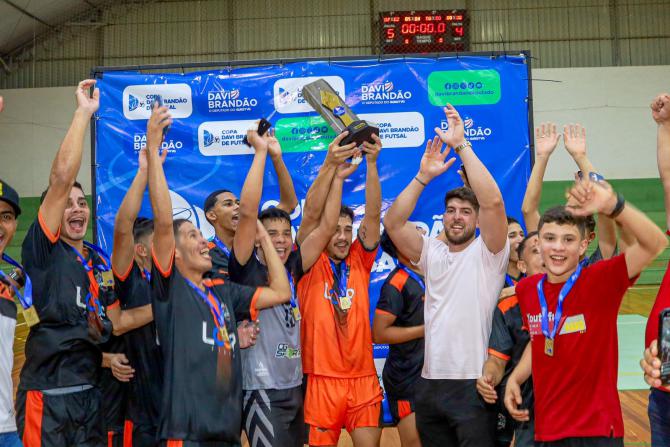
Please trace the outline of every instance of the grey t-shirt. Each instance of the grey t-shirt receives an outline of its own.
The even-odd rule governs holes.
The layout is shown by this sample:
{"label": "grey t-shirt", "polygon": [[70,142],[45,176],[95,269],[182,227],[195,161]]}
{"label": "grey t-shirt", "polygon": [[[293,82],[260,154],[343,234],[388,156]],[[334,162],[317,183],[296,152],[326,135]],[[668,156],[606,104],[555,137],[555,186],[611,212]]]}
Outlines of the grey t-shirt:
{"label": "grey t-shirt", "polygon": [[[243,390],[272,389],[286,389],[300,386],[303,378],[300,339],[300,323],[295,320],[290,303],[261,310],[258,315],[260,322],[260,333],[255,345],[242,351]],[[230,257],[228,268],[230,279],[241,284],[256,287],[268,286],[268,268],[260,262],[255,252],[245,265],[240,265],[233,250]],[[303,274],[301,253],[299,249],[290,254],[285,265],[292,277],[294,294],[298,283]]]}

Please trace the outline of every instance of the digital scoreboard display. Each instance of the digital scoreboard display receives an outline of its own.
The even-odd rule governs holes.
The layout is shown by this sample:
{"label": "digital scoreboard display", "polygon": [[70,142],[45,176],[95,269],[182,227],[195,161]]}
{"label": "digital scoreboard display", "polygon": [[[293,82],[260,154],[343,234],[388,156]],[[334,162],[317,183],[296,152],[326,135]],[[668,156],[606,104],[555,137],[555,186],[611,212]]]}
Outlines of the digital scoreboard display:
{"label": "digital scoreboard display", "polygon": [[442,10],[440,11],[399,11],[381,12],[379,22],[380,48],[382,54],[405,53],[462,52],[469,50],[469,37],[467,27],[467,10]]}

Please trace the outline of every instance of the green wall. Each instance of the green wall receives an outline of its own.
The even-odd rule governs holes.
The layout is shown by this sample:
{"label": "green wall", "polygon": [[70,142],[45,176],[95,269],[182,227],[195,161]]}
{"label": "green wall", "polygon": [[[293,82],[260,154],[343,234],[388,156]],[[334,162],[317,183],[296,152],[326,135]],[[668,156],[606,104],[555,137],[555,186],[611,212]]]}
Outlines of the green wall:
{"label": "green wall", "polygon": [[[616,190],[624,194],[627,200],[643,211],[662,229],[666,228],[662,185],[659,179],[633,179],[631,180],[612,180],[611,183]],[[21,198],[21,205],[23,213],[20,217],[17,232],[11,244],[6,252],[15,259],[20,259],[20,246],[29,227],[36,217],[39,201],[38,197]],[[555,205],[565,203],[565,193],[572,182],[545,182],[541,203],[541,211]],[[663,253],[642,274],[638,284],[659,284],[670,258],[670,249]],[[90,226],[86,237],[91,238],[92,232]]]}

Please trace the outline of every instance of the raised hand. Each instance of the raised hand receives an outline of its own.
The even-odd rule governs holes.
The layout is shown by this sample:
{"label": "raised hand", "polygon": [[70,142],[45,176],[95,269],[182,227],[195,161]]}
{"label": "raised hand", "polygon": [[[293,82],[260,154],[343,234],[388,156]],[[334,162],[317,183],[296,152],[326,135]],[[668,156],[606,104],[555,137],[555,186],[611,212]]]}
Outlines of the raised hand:
{"label": "raised hand", "polygon": [[557,145],[561,135],[557,133],[555,123],[548,122],[546,123],[542,123],[537,127],[535,129],[535,146],[536,156],[541,157],[549,157],[553,152]]}
{"label": "raised hand", "polygon": [[443,145],[440,141],[440,137],[436,136],[431,140],[427,140],[426,149],[421,160],[419,172],[417,176],[422,182],[427,183],[436,177],[447,171],[455,161],[455,157],[450,158],[446,163],[445,160],[450,151],[448,147],[443,151],[442,150]]}
{"label": "raised hand", "polygon": [[380,138],[376,134],[372,134],[373,143],[366,141],[363,144],[364,151],[366,155],[365,156],[368,163],[372,162],[376,162],[377,159],[382,148],[382,143]]}
{"label": "raised hand", "polygon": [[75,93],[78,109],[85,112],[90,115],[92,115],[99,109],[99,89],[95,88],[92,95],[89,94],[90,88],[96,84],[96,80],[92,79],[87,79],[79,83]]}
{"label": "raised hand", "polygon": [[[157,102],[152,103],[152,112],[147,124],[147,140],[146,147],[148,151],[159,151],[163,141],[163,128],[172,124],[172,119],[168,109],[166,106],[159,107]],[[168,151],[164,151],[163,158]]]}
{"label": "raised hand", "polygon": [[334,166],[338,166],[342,163],[351,158],[359,151],[356,146],[356,143],[351,143],[341,146],[340,144],[342,141],[349,133],[348,131],[344,131],[333,139],[333,140],[329,145],[327,154],[324,163],[333,165]]}
{"label": "raised hand", "polygon": [[275,136],[275,129],[270,129],[264,134],[262,138],[267,142],[268,148],[268,152],[271,157],[279,157],[282,155],[282,151],[281,146],[278,140]]}
{"label": "raised hand", "polygon": [[257,121],[254,127],[247,130],[247,141],[249,142],[256,152],[261,151],[267,151],[269,144],[268,139],[264,136],[260,136],[257,131],[258,127],[259,121]]}
{"label": "raised hand", "polygon": [[[586,155],[586,129],[579,124],[570,124],[564,126],[564,131],[563,136],[566,149],[574,160],[575,159]],[[588,176],[588,173],[584,174]]]}
{"label": "raised hand", "polygon": [[350,176],[354,171],[358,168],[359,164],[346,162],[344,162],[337,166],[336,171],[336,177],[343,180]]}
{"label": "raised hand", "polygon": [[651,104],[652,116],[655,122],[660,125],[666,125],[670,124],[670,94],[666,93],[658,95]]}
{"label": "raised hand", "polygon": [[617,202],[617,196],[609,184],[603,181],[596,183],[592,182],[588,177],[575,182],[573,186],[569,191],[567,195],[568,203],[566,206],[571,213],[576,216],[587,216],[591,214],[601,213],[609,216],[613,211]]}
{"label": "raised hand", "polygon": [[464,123],[456,109],[451,104],[447,104],[444,110],[448,123],[448,129],[446,132],[435,126],[435,131],[442,141],[444,143],[453,148],[465,143],[464,128]]}
{"label": "raised hand", "polygon": [[4,106],[4,100],[2,96],[0,96],[0,114],[3,110]]}

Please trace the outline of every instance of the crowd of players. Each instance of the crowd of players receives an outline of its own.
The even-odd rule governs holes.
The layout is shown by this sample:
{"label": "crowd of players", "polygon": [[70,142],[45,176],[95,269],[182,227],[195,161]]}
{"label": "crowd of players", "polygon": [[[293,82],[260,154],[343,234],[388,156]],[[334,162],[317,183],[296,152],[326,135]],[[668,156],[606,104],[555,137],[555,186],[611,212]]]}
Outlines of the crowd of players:
{"label": "crowd of players", "polygon": [[[428,141],[417,173],[386,211],[382,233],[381,189],[377,166],[382,140],[342,145],[346,132],[334,139],[304,202],[302,223],[293,241],[290,215],[298,201],[276,137],[250,130],[246,137],[256,152],[240,194],[220,188],[206,198],[203,209],[216,234],[209,242],[189,220],[174,219],[161,148],[165,128],[173,122],[168,109],[155,104],[147,124],[147,145],[139,151],[138,170],[116,214],[112,257],[84,239],[91,215],[83,189],[75,180],[81,164],[84,134],[100,102],[94,80],[85,80],[76,89],[77,110],[53,162],[47,190],[42,194],[38,215],[25,236],[20,264],[3,253],[14,235],[21,210],[17,192],[0,181],[0,253],[16,274],[0,274],[0,447],[124,446],[213,447],[239,445],[243,430],[251,446],[336,446],[344,427],[357,447],[378,446],[381,435],[382,392],[373,360],[373,342],[391,345],[382,376],[390,412],[403,446],[623,446],[623,421],[617,390],[617,313],[626,290],[667,245],[663,231],[614,191],[587,159],[585,130],[577,124],[564,126],[563,143],[580,170],[563,203],[540,214],[539,205],[545,168],[560,139],[554,124],[544,123],[536,129],[535,161],[522,207],[525,227],[508,216],[497,184],[464,135],[463,120],[452,106],[445,108],[449,128]],[[642,366],[651,389],[649,409],[654,445],[670,445],[670,390],[662,387],[656,340],[658,313],[670,305],[670,276],[665,276],[649,322]],[[444,231],[433,239],[409,220],[426,186],[453,166],[452,149],[461,161],[464,186],[445,193],[443,216]],[[651,105],[653,118],[658,124],[658,163],[670,217],[670,95],[659,95]],[[354,211],[341,203],[345,179],[365,165],[365,212],[354,235]],[[30,329],[15,403],[11,377],[17,302]],[[370,275],[379,247],[398,261],[382,286],[372,326],[370,322]],[[258,213],[268,155],[280,184],[279,205]],[[151,218],[137,216],[147,187],[153,213]],[[597,238],[592,256],[585,254]],[[349,161],[363,156],[363,165]]]}

